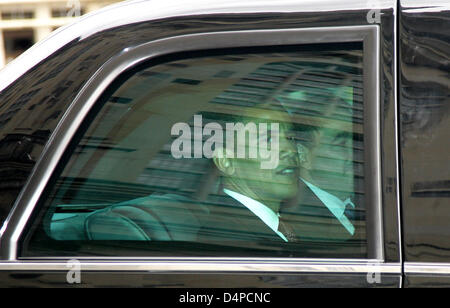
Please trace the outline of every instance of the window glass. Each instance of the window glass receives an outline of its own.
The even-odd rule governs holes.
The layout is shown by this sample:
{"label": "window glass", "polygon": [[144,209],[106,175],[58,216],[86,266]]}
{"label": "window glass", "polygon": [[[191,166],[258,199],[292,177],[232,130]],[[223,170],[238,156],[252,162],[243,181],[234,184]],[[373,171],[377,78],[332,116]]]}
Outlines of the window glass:
{"label": "window glass", "polygon": [[153,61],[124,74],[108,89],[84,123],[65,155],[39,203],[41,209],[24,242],[22,252],[24,256],[46,255],[243,256],[279,256],[343,258],[366,258],[367,252],[364,181],[364,146],[362,84],[362,43],[349,43],[230,50],[185,54]]}

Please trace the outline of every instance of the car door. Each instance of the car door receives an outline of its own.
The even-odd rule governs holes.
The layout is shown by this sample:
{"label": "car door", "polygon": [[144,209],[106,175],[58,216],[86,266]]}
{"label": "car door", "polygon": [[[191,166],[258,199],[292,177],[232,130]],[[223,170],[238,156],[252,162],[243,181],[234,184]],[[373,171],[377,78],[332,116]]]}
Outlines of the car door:
{"label": "car door", "polygon": [[[395,2],[379,7],[351,3],[340,5],[321,2],[313,7],[286,1],[273,6],[262,6],[257,2],[244,8],[230,3],[198,9],[202,16],[192,12],[188,5],[175,11],[161,13],[162,20],[154,17],[88,33],[80,43],[92,47],[83,49],[93,66],[80,66],[80,72],[93,71],[83,84],[77,77],[78,91],[58,92],[58,100],[66,102],[65,93],[77,93],[57,123],[2,229],[0,274],[4,285],[15,286],[36,285],[238,287],[399,287],[402,281],[399,217],[396,87]],[[53,77],[66,73],[74,43],[50,60],[60,64]],[[129,12],[155,11],[158,2],[130,4]],[[33,95],[22,104],[33,106]],[[44,75],[36,87],[52,78]]]}
{"label": "car door", "polygon": [[449,168],[448,160],[449,141],[449,119],[448,115],[449,87],[448,63],[449,57],[449,24],[448,19],[449,5],[438,1],[424,3],[420,1],[402,1],[400,19],[400,36],[401,40],[400,67],[401,74],[400,85],[401,142],[403,183],[402,188],[402,210],[404,218],[405,270],[405,287],[449,287],[448,226]]}

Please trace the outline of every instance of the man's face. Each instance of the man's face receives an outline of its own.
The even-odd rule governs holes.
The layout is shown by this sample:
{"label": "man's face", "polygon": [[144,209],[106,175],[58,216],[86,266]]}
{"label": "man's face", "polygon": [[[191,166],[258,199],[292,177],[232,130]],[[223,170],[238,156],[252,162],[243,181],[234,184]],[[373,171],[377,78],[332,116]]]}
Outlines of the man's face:
{"label": "man's face", "polygon": [[[303,102],[313,102],[322,103],[321,116],[323,117],[318,122],[311,145],[306,149],[309,155],[307,163],[304,164],[310,173],[318,172],[321,175],[313,178],[320,178],[320,184],[325,186],[323,188],[335,187],[337,191],[341,191],[344,197],[348,197],[348,192],[354,191],[354,157],[355,153],[354,148],[353,132],[352,117],[353,119],[353,88],[343,86],[334,88],[320,89],[315,90],[317,93],[305,91],[299,91],[291,94],[291,99],[297,99],[300,105]],[[323,103],[324,97],[329,99],[325,99],[326,104]],[[328,176],[323,176],[327,172]]]}
{"label": "man's face", "polygon": [[319,172],[325,170],[333,174],[333,178],[327,179],[328,183],[323,183],[328,187],[336,187],[338,191],[343,192],[341,198],[348,197],[348,193],[354,191],[354,145],[352,133],[344,130],[328,128],[320,130],[320,136],[315,148],[313,150],[311,169]]}
{"label": "man's face", "polygon": [[[332,88],[320,87],[296,91],[289,94],[290,103],[281,99],[283,105],[289,113],[293,114],[307,107],[316,106],[321,106],[317,111],[321,113],[317,118],[317,126],[313,138],[307,148],[299,146],[299,160],[307,169],[314,170],[327,170],[342,178],[342,186],[348,177],[348,182],[353,176],[353,136],[352,132],[353,102],[353,88],[348,86],[339,86]],[[351,186],[353,183],[346,183]],[[337,119],[337,114],[341,117]],[[309,156],[305,156],[305,151]]]}
{"label": "man's face", "polygon": [[[234,170],[233,179],[245,184],[260,200],[273,201],[278,201],[294,197],[298,191],[298,162],[297,151],[295,145],[292,141],[292,129],[289,116],[284,112],[278,112],[267,110],[255,110],[248,113],[250,121],[255,123],[259,128],[259,124],[266,123],[268,128],[267,133],[258,133],[258,145],[264,138],[269,146],[277,146],[278,163],[267,169],[261,168],[262,163],[267,160],[262,157],[258,154],[258,158],[236,158],[232,159]],[[274,131],[270,129],[270,123],[278,123],[278,142],[273,142],[276,137]],[[248,144],[246,153],[248,153]]]}
{"label": "man's face", "polygon": [[[336,129],[322,129],[320,138],[320,142],[315,150],[315,154],[320,158],[328,161],[328,165],[333,164],[333,171],[343,176],[353,175],[353,140],[352,133]],[[319,164],[321,162],[316,160],[315,164]]]}

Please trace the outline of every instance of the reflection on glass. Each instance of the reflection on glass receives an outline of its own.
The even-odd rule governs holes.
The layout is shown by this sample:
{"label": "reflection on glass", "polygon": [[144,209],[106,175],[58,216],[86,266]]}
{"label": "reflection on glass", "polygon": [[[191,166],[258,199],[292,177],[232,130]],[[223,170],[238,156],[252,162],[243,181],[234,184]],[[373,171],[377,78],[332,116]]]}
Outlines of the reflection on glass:
{"label": "reflection on glass", "polygon": [[346,46],[325,45],[317,50],[264,52],[226,56],[195,57],[149,67],[139,71],[120,85],[105,101],[102,108],[84,134],[80,133],[78,141],[44,203],[46,211],[29,242],[39,244],[49,239],[72,243],[78,254],[86,254],[89,247],[110,255],[106,247],[120,247],[126,254],[207,255],[334,257],[366,258],[362,112],[362,49],[357,43]]}

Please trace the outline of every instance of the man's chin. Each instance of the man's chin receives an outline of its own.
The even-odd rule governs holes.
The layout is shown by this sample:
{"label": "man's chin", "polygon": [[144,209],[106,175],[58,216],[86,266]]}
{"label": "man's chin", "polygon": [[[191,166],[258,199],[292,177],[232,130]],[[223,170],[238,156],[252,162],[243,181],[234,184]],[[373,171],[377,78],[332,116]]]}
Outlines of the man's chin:
{"label": "man's chin", "polygon": [[296,186],[293,190],[283,191],[278,191],[276,195],[278,199],[282,200],[286,200],[296,198],[299,194],[297,187]]}

